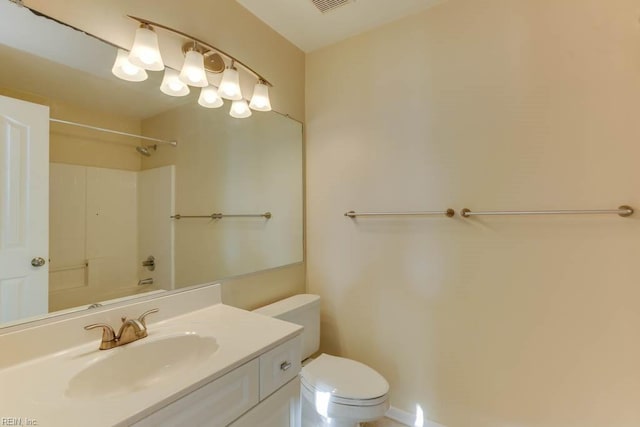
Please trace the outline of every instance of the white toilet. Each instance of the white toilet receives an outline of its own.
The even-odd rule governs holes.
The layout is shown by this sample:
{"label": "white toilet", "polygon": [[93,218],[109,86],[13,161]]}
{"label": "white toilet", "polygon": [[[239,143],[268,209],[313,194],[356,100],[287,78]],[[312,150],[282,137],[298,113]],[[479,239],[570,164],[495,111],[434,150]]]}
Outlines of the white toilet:
{"label": "white toilet", "polygon": [[[374,421],[383,417],[389,407],[388,395],[389,385],[385,378],[371,368],[357,361],[325,354],[304,364],[300,373],[302,404],[302,427],[321,426],[352,427],[357,426],[362,422]],[[298,324],[304,326],[302,341],[302,358],[306,359],[319,350],[320,330],[320,297],[316,295],[302,294],[288,298],[258,309],[254,312]]]}

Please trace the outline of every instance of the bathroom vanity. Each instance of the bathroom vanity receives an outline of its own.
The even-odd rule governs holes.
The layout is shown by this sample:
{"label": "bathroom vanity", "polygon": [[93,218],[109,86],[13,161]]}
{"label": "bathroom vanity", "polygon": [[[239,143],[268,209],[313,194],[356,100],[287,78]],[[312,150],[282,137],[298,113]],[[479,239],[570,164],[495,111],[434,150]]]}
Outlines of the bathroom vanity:
{"label": "bathroom vanity", "polygon": [[[214,285],[52,322],[23,327],[0,334],[0,345],[3,349],[0,360],[0,416],[18,419],[25,425],[31,420],[41,426],[169,426],[184,425],[245,427],[257,425],[279,427],[296,425],[299,403],[299,372],[301,359],[300,326],[221,304],[219,285]],[[119,325],[121,317],[134,318],[154,307],[160,311],[147,317],[148,337],[108,350],[99,350],[100,332],[83,330],[88,323]]]}
{"label": "bathroom vanity", "polygon": [[298,425],[295,421],[298,417],[300,388],[297,374],[300,369],[300,337],[297,336],[271,350],[265,352],[229,372],[133,424],[138,427],[176,426],[180,425],[254,427],[258,425],[266,427],[281,427]]}

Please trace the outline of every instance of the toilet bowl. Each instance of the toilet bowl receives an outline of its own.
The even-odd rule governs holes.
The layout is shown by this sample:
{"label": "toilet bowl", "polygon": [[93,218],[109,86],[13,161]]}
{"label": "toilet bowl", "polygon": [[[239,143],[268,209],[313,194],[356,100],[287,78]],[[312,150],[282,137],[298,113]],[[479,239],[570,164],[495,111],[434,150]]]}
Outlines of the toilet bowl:
{"label": "toilet bowl", "polygon": [[[301,391],[302,427],[318,427],[322,426],[343,427],[353,427],[362,422],[374,421],[383,417],[389,407],[389,385],[383,376],[365,364],[349,359],[326,354],[322,354],[304,365],[300,373]],[[254,312],[305,326],[302,336],[303,348],[303,360],[318,351],[320,330],[320,299],[318,295],[303,294],[291,297],[258,309]]]}
{"label": "toilet bowl", "polygon": [[353,360],[326,354],[321,354],[318,358],[304,366],[300,374],[301,384],[301,394],[305,402],[309,403],[318,415],[334,421],[326,425],[354,426],[361,422],[372,421],[382,418],[389,408],[388,396],[389,386],[385,378],[368,366]]}

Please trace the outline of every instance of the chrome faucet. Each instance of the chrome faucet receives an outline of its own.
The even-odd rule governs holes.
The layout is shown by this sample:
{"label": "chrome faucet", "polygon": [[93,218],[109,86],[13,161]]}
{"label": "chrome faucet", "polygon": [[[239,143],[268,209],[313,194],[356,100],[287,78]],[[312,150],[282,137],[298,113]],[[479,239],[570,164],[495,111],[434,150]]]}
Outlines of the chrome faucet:
{"label": "chrome faucet", "polygon": [[156,308],[145,312],[136,319],[128,319],[125,317],[122,318],[122,324],[116,336],[116,334],[111,326],[101,323],[91,324],[84,327],[85,331],[96,328],[102,328],[103,334],[99,349],[104,350],[110,349],[127,344],[134,341],[147,337],[147,329],[145,319],[147,315],[158,312],[160,310]]}

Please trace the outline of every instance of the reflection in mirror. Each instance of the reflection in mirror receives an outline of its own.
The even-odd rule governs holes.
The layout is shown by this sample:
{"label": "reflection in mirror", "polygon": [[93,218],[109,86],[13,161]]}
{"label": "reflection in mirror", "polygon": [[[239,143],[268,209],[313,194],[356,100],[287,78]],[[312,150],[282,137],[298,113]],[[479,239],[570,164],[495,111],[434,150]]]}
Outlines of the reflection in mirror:
{"label": "reflection in mirror", "polygon": [[[59,312],[151,292],[162,292],[302,261],[302,124],[274,112],[257,112],[249,119],[230,118],[227,105],[220,109],[202,108],[197,101],[199,90],[181,98],[165,96],[159,89],[163,72],[149,72],[149,80],[139,83],[125,82],[110,74],[117,48],[5,1],[0,2],[0,62],[0,95],[50,107],[50,117],[179,143],[175,146],[53,122],[49,134],[49,254],[38,255],[48,261],[48,282],[45,286],[49,312]],[[0,275],[3,297],[0,301],[0,321],[16,323],[36,312],[16,310]],[[261,214],[268,211],[272,218],[256,217],[193,218],[171,219],[174,214],[188,216]],[[8,152],[8,144],[0,145],[0,152]]]}

